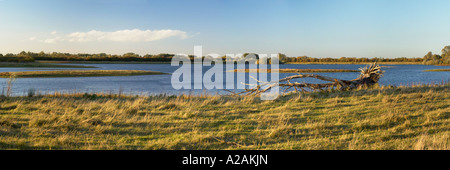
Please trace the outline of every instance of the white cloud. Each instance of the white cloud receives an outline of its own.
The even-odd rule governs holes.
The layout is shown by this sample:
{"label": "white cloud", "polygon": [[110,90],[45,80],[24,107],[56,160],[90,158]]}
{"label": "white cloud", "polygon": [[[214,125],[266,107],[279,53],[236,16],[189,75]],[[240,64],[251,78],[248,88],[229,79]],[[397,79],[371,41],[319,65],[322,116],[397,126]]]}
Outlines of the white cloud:
{"label": "white cloud", "polygon": [[30,37],[29,40],[32,41],[36,40],[38,38],[34,37]]}
{"label": "white cloud", "polygon": [[[73,42],[107,42],[105,41],[114,42],[146,42],[159,40],[171,37],[177,37],[181,39],[188,38],[187,33],[179,30],[169,30],[171,29],[163,30],[142,30],[136,29],[130,30],[126,29],[124,30],[120,30],[112,32],[106,32],[94,30],[87,32],[76,32],[68,34],[62,37],[58,36],[57,37],[49,38],[42,42],[51,43],[66,41]],[[50,34],[56,35],[55,31]]]}
{"label": "white cloud", "polygon": [[58,37],[51,38],[47,39],[46,39],[42,42],[49,43],[54,43],[64,41],[64,39],[63,38],[58,36]]}

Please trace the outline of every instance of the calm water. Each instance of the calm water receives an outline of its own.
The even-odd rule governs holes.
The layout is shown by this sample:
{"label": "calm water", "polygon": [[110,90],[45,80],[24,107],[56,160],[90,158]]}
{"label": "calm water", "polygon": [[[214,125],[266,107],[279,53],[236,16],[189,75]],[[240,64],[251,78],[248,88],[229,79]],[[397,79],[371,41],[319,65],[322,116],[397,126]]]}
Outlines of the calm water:
{"label": "calm water", "polygon": [[[80,92],[84,93],[87,92],[121,93],[146,95],[165,94],[178,94],[187,93],[196,94],[206,92],[212,94],[218,93],[223,94],[228,92],[214,89],[212,90],[175,90],[171,84],[171,74],[165,75],[122,76],[104,77],[84,77],[62,78],[17,78],[13,83],[13,95],[26,95],[29,89],[33,89],[38,93],[53,93],[56,91],[65,93]],[[411,65],[388,65],[394,67],[383,67],[382,70],[385,70],[385,75],[379,80],[381,85],[403,85],[450,82],[450,72],[423,72],[423,70],[434,69],[450,69],[450,66]],[[78,64],[99,67],[93,69],[108,70],[147,70],[158,71],[168,73],[172,73],[179,68],[168,64]],[[317,69],[358,69],[366,65],[327,65],[329,64],[296,65],[286,64],[279,67],[282,68]],[[349,73],[314,73],[341,79],[353,79],[358,77],[359,72],[351,72]],[[59,68],[0,68],[0,72],[26,71],[43,70],[63,70]],[[2,88],[2,93],[6,94],[7,78],[0,78],[0,85]],[[307,78],[297,82],[320,83],[323,81]],[[297,74],[295,73],[281,73],[280,78]],[[206,72],[211,66],[204,66],[202,70]],[[237,82],[235,75],[235,84],[242,82]],[[66,70],[71,68],[62,68]],[[94,68],[85,68],[90,70]]]}

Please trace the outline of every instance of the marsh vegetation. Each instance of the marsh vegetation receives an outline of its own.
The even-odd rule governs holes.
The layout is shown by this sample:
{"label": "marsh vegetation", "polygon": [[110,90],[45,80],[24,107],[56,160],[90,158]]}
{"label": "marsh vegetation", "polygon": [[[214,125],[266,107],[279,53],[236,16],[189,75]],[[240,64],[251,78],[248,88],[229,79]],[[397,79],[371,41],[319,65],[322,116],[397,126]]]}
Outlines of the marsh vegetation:
{"label": "marsh vegetation", "polygon": [[211,95],[193,96],[188,95],[172,96],[125,96],[102,94],[62,94],[9,97],[1,97],[0,116],[0,149],[7,149],[340,149],[389,149],[430,149],[449,150],[450,108],[450,85],[427,85],[408,87],[384,87],[346,91],[299,93],[291,93],[272,101],[263,101],[258,97],[245,96],[237,97]]}
{"label": "marsh vegetation", "polygon": [[8,78],[12,77],[17,78],[35,78],[56,77],[85,77],[108,76],[123,76],[144,75],[148,75],[167,74],[165,73],[153,71],[135,70],[55,70],[53,71],[36,71],[14,72],[1,72],[0,74],[0,78]]}

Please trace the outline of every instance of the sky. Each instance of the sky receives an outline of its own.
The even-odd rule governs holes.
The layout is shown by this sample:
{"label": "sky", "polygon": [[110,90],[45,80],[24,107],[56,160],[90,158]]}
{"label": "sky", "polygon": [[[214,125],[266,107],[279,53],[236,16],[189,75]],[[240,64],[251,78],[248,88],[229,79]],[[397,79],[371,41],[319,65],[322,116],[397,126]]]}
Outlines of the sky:
{"label": "sky", "polygon": [[40,52],[95,53],[122,54],[129,52],[140,54],[178,53],[193,54],[195,45],[202,45],[203,54],[215,53],[220,55],[250,53],[266,54],[283,53],[289,56],[332,57],[381,57],[385,58],[408,57],[422,57],[429,51],[439,54],[443,47],[450,44],[450,1],[446,0],[17,0],[0,0],[0,53],[18,53],[22,51]]}

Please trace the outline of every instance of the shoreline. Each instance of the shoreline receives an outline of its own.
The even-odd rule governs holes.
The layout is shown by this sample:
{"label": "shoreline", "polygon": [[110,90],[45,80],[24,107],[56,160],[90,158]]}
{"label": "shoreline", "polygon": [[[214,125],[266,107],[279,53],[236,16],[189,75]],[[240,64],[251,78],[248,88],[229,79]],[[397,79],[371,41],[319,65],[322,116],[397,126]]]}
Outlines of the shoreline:
{"label": "shoreline", "polygon": [[54,71],[35,71],[13,72],[0,72],[0,78],[46,78],[69,77],[93,77],[114,76],[124,76],[147,75],[153,75],[168,74],[166,73],[158,72],[154,71],[134,70],[56,70]]}
{"label": "shoreline", "polygon": [[[171,62],[156,62],[136,61],[63,61],[39,60],[35,62],[42,63],[49,63],[70,64],[171,64]],[[358,65],[369,64],[373,64],[373,62],[363,62],[359,63],[351,62],[299,62],[288,62],[286,63],[279,63],[282,64],[301,64],[299,65],[306,64],[343,64]],[[378,64],[395,65],[424,65],[420,62],[377,62]],[[193,62],[190,64],[200,64],[198,63],[193,63]]]}
{"label": "shoreline", "polygon": [[[302,63],[296,62],[289,62],[287,63],[283,63],[286,64],[320,64],[335,64],[339,65],[344,64],[355,65],[372,64],[374,63],[372,62],[363,62],[359,63],[351,62],[300,62]],[[377,62],[378,64],[393,65],[424,65],[420,62]]]}

